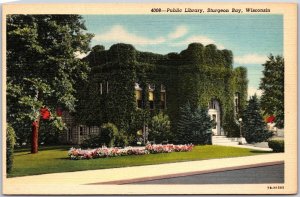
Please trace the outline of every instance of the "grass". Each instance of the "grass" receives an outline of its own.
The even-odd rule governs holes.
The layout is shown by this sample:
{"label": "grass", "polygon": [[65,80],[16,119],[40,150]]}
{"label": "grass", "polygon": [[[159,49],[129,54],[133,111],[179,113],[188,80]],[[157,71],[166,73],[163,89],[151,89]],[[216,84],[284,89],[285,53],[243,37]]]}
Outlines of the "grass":
{"label": "grass", "polygon": [[185,161],[202,160],[218,158],[235,157],[248,156],[260,154],[265,154],[270,152],[250,150],[250,149],[210,145],[206,145],[204,146],[195,146],[192,152],[176,152],[170,153],[154,154],[135,156],[136,155],[118,157],[94,159],[92,160],[69,160],[67,153],[70,147],[71,146],[66,146],[40,147],[38,154],[30,154],[30,149],[19,149],[15,151],[14,163],[14,167],[12,171],[7,177],[12,177],[41,174],[63,172],[79,171],[84,170],[102,169],[122,167],[144,165],[167,163]]}

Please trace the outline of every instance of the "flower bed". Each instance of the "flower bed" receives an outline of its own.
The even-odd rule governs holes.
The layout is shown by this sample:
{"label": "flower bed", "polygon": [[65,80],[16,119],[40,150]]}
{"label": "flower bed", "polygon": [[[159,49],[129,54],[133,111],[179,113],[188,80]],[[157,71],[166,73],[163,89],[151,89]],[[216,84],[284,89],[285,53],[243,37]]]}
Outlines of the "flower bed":
{"label": "flower bed", "polygon": [[193,145],[192,144],[188,145],[175,145],[171,144],[163,145],[150,145],[150,144],[145,147],[146,150],[153,154],[157,153],[161,153],[178,152],[184,152],[191,151],[193,149]]}
{"label": "flower bed", "polygon": [[190,151],[194,148],[192,144],[188,145],[178,145],[168,144],[166,145],[148,145],[144,147],[138,148],[130,147],[122,148],[124,149],[113,147],[115,148],[109,148],[105,147],[93,149],[87,149],[87,150],[72,148],[68,151],[68,154],[69,158],[73,160],[90,159],[112,157],[130,155],[140,155],[151,154],[160,153],[181,152],[185,152]]}

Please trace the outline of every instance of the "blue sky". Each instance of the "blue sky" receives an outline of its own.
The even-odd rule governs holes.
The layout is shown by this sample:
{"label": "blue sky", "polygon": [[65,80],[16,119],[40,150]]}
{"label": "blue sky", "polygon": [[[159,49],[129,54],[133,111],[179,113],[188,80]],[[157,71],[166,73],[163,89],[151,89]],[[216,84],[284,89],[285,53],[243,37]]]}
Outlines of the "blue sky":
{"label": "blue sky", "polygon": [[187,48],[188,44],[192,42],[199,42],[205,45],[210,44],[214,44],[220,49],[228,49],[232,51],[234,55],[234,67],[239,66],[245,66],[248,70],[248,77],[249,81],[248,94],[252,96],[255,92],[258,94],[262,93],[257,90],[262,74],[263,67],[262,65],[266,60],[268,55],[271,53],[275,55],[283,55],[283,19],[282,15],[201,15],[198,14],[194,15],[85,15],[84,18],[88,31],[95,34],[95,36],[92,41],[92,46],[99,44],[104,45],[107,50],[113,44],[122,42],[134,45],[137,50],[165,54],[172,52],[179,52]]}

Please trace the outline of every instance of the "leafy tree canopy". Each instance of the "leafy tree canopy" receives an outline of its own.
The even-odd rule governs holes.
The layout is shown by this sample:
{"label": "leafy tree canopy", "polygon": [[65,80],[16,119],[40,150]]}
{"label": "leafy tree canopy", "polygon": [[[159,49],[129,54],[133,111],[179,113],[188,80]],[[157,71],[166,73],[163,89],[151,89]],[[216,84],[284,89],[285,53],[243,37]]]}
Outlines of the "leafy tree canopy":
{"label": "leafy tree canopy", "polygon": [[55,111],[58,106],[70,111],[74,111],[75,107],[75,87],[76,83],[87,78],[89,68],[87,64],[77,58],[78,54],[84,53],[88,52],[90,41],[93,35],[86,32],[86,28],[81,16],[77,15],[10,15],[6,17],[7,23],[7,116],[8,122],[12,124],[18,134],[30,131],[31,122],[39,120],[39,111],[42,106],[46,106],[51,113],[53,126],[61,127],[63,125],[58,123],[59,118],[55,117]]}
{"label": "leafy tree canopy", "polygon": [[284,58],[281,56],[273,56],[272,54],[267,58],[269,58],[264,65],[263,77],[260,84],[260,88],[263,92],[261,98],[261,107],[263,110],[265,115],[275,115],[276,126],[280,128],[284,127]]}

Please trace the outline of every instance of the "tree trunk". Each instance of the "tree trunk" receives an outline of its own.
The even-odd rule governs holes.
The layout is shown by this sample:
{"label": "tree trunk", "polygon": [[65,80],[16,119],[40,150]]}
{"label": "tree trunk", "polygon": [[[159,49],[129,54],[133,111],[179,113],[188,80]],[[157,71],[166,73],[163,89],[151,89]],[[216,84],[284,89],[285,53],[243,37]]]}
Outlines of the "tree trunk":
{"label": "tree trunk", "polygon": [[38,151],[38,136],[39,124],[39,120],[35,120],[32,125],[32,132],[31,147],[31,153],[37,153]]}

